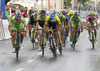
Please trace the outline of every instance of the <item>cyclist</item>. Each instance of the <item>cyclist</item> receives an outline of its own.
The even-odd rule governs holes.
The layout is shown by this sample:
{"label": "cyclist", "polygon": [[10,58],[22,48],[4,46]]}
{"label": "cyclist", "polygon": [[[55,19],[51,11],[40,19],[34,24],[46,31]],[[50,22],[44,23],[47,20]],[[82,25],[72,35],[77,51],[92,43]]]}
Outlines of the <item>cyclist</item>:
{"label": "cyclist", "polygon": [[[61,13],[61,12],[56,15],[59,17],[62,24],[61,36],[62,44],[64,41],[64,31],[67,27],[67,21],[68,21],[64,15]],[[61,48],[64,49],[64,47]]]}
{"label": "cyclist", "polygon": [[[37,18],[38,14],[37,15],[37,10],[35,10],[35,11],[30,17],[28,22],[29,30],[29,36],[31,39],[31,33],[32,27],[36,25]],[[37,41],[37,40],[36,39],[36,41]]]}
{"label": "cyclist", "polygon": [[66,31],[68,37],[69,32],[68,23],[70,19],[69,15],[67,15],[65,10],[62,10],[62,14],[66,17],[66,25],[67,23]]}
{"label": "cyclist", "polygon": [[[11,37],[12,36],[11,38],[13,47],[13,52],[15,52],[15,42],[16,32],[15,32],[17,29],[20,30],[24,30],[24,25],[26,28],[26,35],[28,31],[28,29],[25,19],[22,17],[20,12],[16,11],[16,15],[12,17],[12,18],[8,27],[10,33],[12,33]],[[20,40],[21,44],[22,44],[24,36],[25,36],[24,32],[20,32],[21,38],[21,42]],[[15,31],[13,31],[14,29]]]}
{"label": "cyclist", "polygon": [[38,31],[39,37],[39,51],[41,51],[41,46],[42,34],[43,34],[42,30],[45,23],[46,18],[47,16],[46,15],[46,11],[45,10],[41,10],[40,13],[40,14],[37,19],[36,26],[35,30],[40,29],[42,29]]}
{"label": "cyclist", "polygon": [[[72,42],[73,41],[73,36],[74,34],[73,33],[75,33],[75,28],[76,28],[76,25],[79,28],[77,30],[78,31],[78,38],[80,34],[80,29],[81,29],[81,23],[83,23],[81,22],[81,19],[77,13],[76,11],[73,16],[70,18],[70,21],[69,24],[71,24],[72,23],[72,25],[71,26],[69,25],[69,28],[71,28],[71,36],[70,36],[70,41]],[[71,27],[72,27],[72,28]]]}
{"label": "cyclist", "polygon": [[[43,28],[45,32],[46,30],[46,29],[47,24],[50,29],[52,26],[52,29],[57,29],[58,24],[59,26],[59,30],[58,30],[59,32],[62,28],[62,25],[60,20],[58,16],[57,17],[55,10],[51,15],[47,16],[47,17]],[[55,40],[56,38],[57,51],[58,53],[58,49],[59,41],[57,30],[55,33],[54,31]]]}
{"label": "cyclist", "polygon": [[95,36],[95,42],[97,42],[97,38],[96,40],[97,36],[97,32],[96,28],[98,25],[97,16],[96,16],[94,11],[92,11],[91,10],[90,15],[87,16],[86,21],[86,27],[88,27],[89,39],[91,39],[91,35],[90,37],[91,31],[91,25],[93,25],[94,32]]}

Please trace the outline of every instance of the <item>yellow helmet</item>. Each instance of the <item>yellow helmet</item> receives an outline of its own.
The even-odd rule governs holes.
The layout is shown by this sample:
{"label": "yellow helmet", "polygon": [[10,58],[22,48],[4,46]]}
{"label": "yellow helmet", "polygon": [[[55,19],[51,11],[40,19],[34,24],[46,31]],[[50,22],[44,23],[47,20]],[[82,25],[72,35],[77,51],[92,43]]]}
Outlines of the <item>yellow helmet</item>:
{"label": "yellow helmet", "polygon": [[74,11],[72,10],[70,10],[68,14],[68,15],[73,14],[74,14]]}

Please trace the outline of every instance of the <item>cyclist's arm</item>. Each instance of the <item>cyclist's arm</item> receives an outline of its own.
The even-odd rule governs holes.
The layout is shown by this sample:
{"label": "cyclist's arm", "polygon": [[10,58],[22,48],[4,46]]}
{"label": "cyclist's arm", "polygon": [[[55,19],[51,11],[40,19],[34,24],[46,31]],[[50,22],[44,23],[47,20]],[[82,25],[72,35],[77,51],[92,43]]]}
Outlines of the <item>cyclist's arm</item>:
{"label": "cyclist's arm", "polygon": [[80,23],[81,25],[82,30],[83,28],[83,23],[80,17],[79,18]]}
{"label": "cyclist's arm", "polygon": [[45,19],[45,23],[43,27],[43,29],[44,31],[46,27],[50,18],[50,16],[47,16],[46,21]]}
{"label": "cyclist's arm", "polygon": [[71,30],[71,21],[69,21],[68,26]]}
{"label": "cyclist's arm", "polygon": [[11,27],[13,23],[13,19],[14,21],[13,17],[10,21],[8,28],[8,29],[11,34]]}
{"label": "cyclist's arm", "polygon": [[38,20],[36,23],[36,27],[35,30],[37,30],[39,24]]}
{"label": "cyclist's arm", "polygon": [[11,34],[11,25],[10,26],[9,24],[8,29]]}
{"label": "cyclist's arm", "polygon": [[88,27],[88,20],[86,20],[86,27]]}
{"label": "cyclist's arm", "polygon": [[29,19],[28,23],[28,27],[30,25],[31,21]]}
{"label": "cyclist's arm", "polygon": [[26,28],[26,35],[28,32],[28,26],[24,18],[20,19],[22,20],[22,22]]}
{"label": "cyclist's arm", "polygon": [[58,30],[59,32],[62,28],[62,25],[60,20],[58,16],[56,16],[57,21],[59,25],[59,30]]}
{"label": "cyclist's arm", "polygon": [[98,22],[99,21],[95,20],[96,22],[96,26],[98,26]]}
{"label": "cyclist's arm", "polygon": [[67,25],[68,21],[67,23],[68,19],[66,18],[65,18],[64,23],[65,29],[67,29]]}

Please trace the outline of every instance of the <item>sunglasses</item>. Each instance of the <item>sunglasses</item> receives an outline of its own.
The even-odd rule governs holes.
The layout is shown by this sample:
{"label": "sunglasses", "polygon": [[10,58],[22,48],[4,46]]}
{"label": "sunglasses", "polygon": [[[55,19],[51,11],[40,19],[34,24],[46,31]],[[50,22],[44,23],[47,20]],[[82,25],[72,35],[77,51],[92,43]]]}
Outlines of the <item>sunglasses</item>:
{"label": "sunglasses", "polygon": [[40,16],[46,16],[44,14]]}
{"label": "sunglasses", "polygon": [[20,19],[15,19],[18,20],[22,20]]}

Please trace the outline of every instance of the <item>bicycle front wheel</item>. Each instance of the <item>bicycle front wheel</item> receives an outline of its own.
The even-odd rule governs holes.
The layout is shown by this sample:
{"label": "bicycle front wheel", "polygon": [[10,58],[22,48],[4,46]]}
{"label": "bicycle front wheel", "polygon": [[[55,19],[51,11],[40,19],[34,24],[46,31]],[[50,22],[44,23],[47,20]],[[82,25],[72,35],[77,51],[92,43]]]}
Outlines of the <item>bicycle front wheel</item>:
{"label": "bicycle front wheel", "polygon": [[94,49],[94,36],[92,32],[92,49]]}

